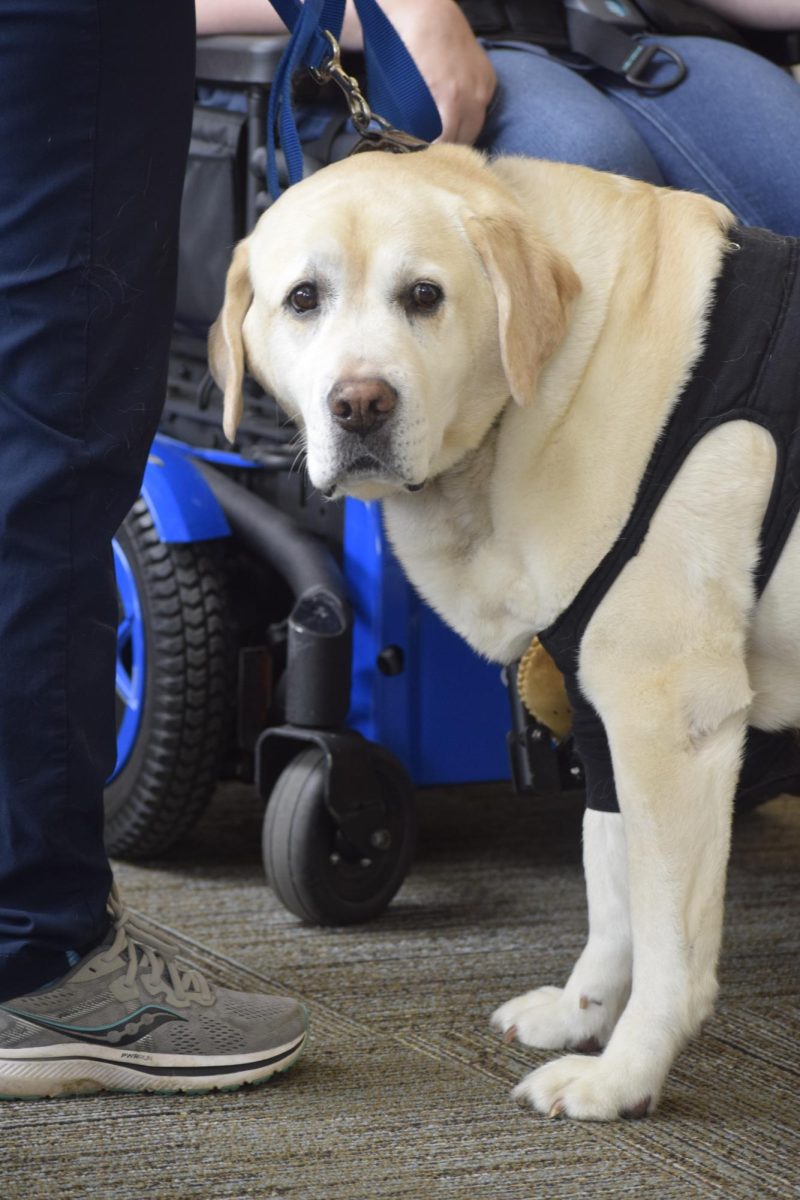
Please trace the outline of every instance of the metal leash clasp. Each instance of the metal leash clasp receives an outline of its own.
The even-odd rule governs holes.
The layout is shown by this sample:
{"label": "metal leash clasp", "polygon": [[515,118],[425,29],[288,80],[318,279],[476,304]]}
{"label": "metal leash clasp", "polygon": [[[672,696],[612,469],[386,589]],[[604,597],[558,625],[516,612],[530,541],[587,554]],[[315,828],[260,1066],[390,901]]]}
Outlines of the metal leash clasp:
{"label": "metal leash clasp", "polygon": [[323,34],[330,43],[332,52],[331,57],[317,68],[309,68],[312,76],[318,84],[325,84],[332,81],[336,83],[345,96],[354,126],[357,132],[363,135],[374,118],[371,110],[361,90],[358,81],[344,70],[341,61],[341,48],[339,42],[329,30],[322,30]]}
{"label": "metal leash clasp", "polygon": [[[331,45],[331,57],[317,68],[309,68],[312,76],[319,85],[334,82],[344,94],[354,128],[360,136],[360,140],[352,150],[352,154],[375,149],[398,153],[427,149],[428,143],[393,127],[389,121],[372,111],[361,90],[358,80],[343,69],[341,61],[341,46],[329,29],[322,32]],[[377,124],[378,130],[369,127]]]}

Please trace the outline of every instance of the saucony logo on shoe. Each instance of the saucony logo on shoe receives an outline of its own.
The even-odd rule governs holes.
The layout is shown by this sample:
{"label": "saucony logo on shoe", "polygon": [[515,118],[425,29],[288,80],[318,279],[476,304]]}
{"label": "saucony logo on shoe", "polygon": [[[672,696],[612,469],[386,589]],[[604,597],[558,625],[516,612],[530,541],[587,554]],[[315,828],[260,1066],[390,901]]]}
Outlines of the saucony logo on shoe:
{"label": "saucony logo on shoe", "polygon": [[104,1045],[123,1046],[130,1045],[162,1025],[174,1021],[186,1022],[187,1018],[171,1009],[157,1005],[147,1005],[113,1023],[99,1026],[78,1026],[18,1010],[1,1004],[0,1009],[29,1024],[60,1034],[64,1037],[78,1041]]}

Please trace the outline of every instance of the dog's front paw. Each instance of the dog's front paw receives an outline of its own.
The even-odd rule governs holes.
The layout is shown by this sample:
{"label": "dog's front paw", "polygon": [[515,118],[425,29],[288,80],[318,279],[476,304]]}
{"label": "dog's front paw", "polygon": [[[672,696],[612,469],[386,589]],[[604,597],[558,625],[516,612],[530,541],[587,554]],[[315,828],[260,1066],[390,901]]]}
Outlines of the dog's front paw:
{"label": "dog's front paw", "polygon": [[524,1044],[543,1049],[571,1049],[586,1053],[596,1052],[606,1044],[610,1037],[619,1015],[619,1004],[614,1005],[588,994],[570,993],[568,989],[546,986],[525,993],[500,1006],[491,1017],[491,1024],[502,1033],[507,1041],[517,1039]]}
{"label": "dog's front paw", "polygon": [[607,1121],[619,1118],[638,1119],[653,1111],[662,1080],[655,1078],[645,1078],[645,1073],[622,1069],[608,1061],[605,1055],[598,1058],[588,1058],[578,1055],[570,1055],[550,1063],[526,1076],[513,1092],[514,1097],[520,1104],[529,1104],[542,1114],[553,1117],[564,1116],[581,1120]]}

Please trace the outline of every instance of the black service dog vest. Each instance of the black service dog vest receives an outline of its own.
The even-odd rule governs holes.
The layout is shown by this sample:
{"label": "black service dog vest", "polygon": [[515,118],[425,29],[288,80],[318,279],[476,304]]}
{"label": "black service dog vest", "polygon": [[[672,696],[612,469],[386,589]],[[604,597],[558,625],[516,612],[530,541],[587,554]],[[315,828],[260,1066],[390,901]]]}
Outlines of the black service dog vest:
{"label": "black service dog vest", "polygon": [[[538,638],[563,673],[573,713],[574,745],[585,770],[588,807],[610,812],[618,810],[609,745],[601,719],[581,691],[577,679],[579,647],[590,618],[627,562],[638,553],[658,504],[690,451],[707,433],[725,422],[744,419],[764,426],[774,439],[777,455],[774,483],[761,532],[760,556],[755,583],[757,596],[761,594],[779,557],[800,508],[800,241],[760,230],[732,228],[727,235],[735,248],[727,253],[716,283],[705,347],[656,444],[639,487],[633,509],[618,538],[563,614]],[[750,730],[750,743],[769,736]]]}

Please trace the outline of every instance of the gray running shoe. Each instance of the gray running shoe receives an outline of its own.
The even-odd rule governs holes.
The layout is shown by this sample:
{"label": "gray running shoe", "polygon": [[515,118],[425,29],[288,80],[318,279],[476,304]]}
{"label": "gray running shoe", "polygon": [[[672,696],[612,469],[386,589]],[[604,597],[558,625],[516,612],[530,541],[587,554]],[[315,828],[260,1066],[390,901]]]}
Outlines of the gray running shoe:
{"label": "gray running shoe", "polygon": [[241,993],[214,987],[194,967],[178,958],[178,947],[138,928],[113,889],[109,902],[113,926],[103,943],[80,961],[67,975],[46,989],[0,1004],[0,1098],[38,1098],[92,1093],[104,1090],[169,1093],[235,1089],[245,1084],[257,1084],[292,1065],[303,1051],[307,1026],[305,1010],[298,1002],[285,997]]}

